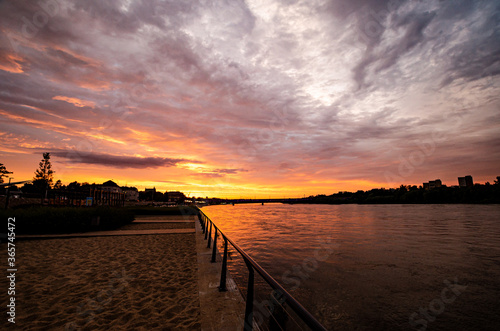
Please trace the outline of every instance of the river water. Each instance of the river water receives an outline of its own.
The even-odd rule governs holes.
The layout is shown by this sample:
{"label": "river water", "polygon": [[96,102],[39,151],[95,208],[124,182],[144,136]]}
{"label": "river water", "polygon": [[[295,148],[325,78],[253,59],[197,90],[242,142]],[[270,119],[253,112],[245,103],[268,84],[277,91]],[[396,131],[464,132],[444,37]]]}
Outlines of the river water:
{"label": "river water", "polygon": [[[343,330],[500,330],[500,205],[324,205],[242,204],[203,207],[203,211],[234,241],[248,253],[328,329]],[[238,255],[233,253],[230,263],[231,273],[239,285],[244,288],[247,271]],[[259,318],[266,315],[257,309],[255,314]],[[257,303],[266,298],[262,295],[256,298]],[[292,324],[291,329],[300,329]]]}

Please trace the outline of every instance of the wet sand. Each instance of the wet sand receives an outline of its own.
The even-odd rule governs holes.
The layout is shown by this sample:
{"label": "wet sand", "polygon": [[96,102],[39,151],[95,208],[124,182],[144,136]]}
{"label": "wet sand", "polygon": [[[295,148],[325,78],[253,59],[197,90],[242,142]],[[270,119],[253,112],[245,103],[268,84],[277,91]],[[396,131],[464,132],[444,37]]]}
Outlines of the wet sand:
{"label": "wet sand", "polygon": [[[25,330],[53,330],[156,329],[162,330],[177,329],[195,330],[200,329],[200,325],[195,238],[194,234],[169,234],[140,236],[80,238],[25,241],[16,242],[16,266],[18,270],[16,274],[16,329]],[[2,329],[12,327],[3,308],[4,316],[0,325]],[[1,277],[0,285],[4,290],[8,288],[7,278]],[[0,245],[1,252],[6,252],[6,243]]]}

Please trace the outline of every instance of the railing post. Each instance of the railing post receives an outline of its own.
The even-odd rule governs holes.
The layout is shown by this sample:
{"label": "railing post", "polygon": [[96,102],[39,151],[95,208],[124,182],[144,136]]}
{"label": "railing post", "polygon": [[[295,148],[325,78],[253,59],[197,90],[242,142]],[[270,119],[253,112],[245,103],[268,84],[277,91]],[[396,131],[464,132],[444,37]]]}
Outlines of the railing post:
{"label": "railing post", "polygon": [[211,242],[212,226],[212,222],[210,222],[210,228],[208,236],[208,239],[207,248],[210,248],[211,246]]}
{"label": "railing post", "polygon": [[198,213],[198,216],[200,224],[202,229],[202,232],[204,235],[205,231],[205,224],[203,219],[203,215],[202,217],[201,213]]}
{"label": "railing post", "polygon": [[213,248],[212,253],[211,262],[214,263],[216,262],[216,258],[217,240],[218,229],[219,228],[215,227],[215,230],[213,242]]}
{"label": "railing post", "polygon": [[209,223],[208,218],[206,221],[205,239],[206,241],[208,237]]}
{"label": "railing post", "polygon": [[244,330],[247,331],[253,329],[253,312],[254,290],[254,270],[250,262],[245,258],[245,262],[249,271],[249,272],[246,301],[245,317]]}
{"label": "railing post", "polygon": [[227,291],[226,283],[227,263],[228,245],[228,241],[226,237],[222,234],[223,235],[224,243],[224,251],[222,264],[221,277],[220,281],[219,290],[221,292]]}

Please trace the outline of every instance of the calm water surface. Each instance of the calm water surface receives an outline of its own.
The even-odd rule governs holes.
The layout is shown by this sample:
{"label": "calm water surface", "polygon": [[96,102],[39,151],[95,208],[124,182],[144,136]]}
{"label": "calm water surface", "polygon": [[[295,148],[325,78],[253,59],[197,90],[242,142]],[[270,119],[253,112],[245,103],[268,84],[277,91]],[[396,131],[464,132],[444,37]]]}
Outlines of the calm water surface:
{"label": "calm water surface", "polygon": [[[342,330],[500,330],[500,205],[314,205],[252,204],[248,205],[225,205],[204,207],[203,211],[231,238],[242,247],[329,329]],[[232,274],[240,284],[245,284],[246,270],[236,254],[232,254]]]}

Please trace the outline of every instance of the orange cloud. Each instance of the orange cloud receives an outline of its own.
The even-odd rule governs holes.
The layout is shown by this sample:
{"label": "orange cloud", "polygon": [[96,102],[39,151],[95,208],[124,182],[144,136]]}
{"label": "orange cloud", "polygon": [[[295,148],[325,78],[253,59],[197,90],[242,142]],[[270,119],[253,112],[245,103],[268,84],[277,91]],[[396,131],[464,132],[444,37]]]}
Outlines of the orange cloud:
{"label": "orange cloud", "polygon": [[77,98],[73,98],[64,96],[56,96],[51,99],[55,100],[59,100],[67,102],[72,104],[78,107],[89,107],[93,108],[95,107],[95,103],[91,101],[83,100]]}
{"label": "orange cloud", "polygon": [[20,56],[13,54],[9,54],[11,55],[4,56],[3,59],[0,56],[0,70],[2,70],[13,73],[22,73],[24,72],[22,67],[23,66],[19,63],[24,61],[23,60]]}
{"label": "orange cloud", "polygon": [[127,145],[127,141],[124,141],[105,134],[97,132],[85,132],[81,131],[83,132],[79,132],[82,136],[86,136],[94,139],[99,140],[110,142],[122,145]]}
{"label": "orange cloud", "polygon": [[100,92],[100,91],[109,90],[111,85],[110,83],[104,81],[98,80],[96,80],[88,78],[87,80],[83,80],[75,82],[79,87],[90,90]]}
{"label": "orange cloud", "polygon": [[33,125],[37,127],[43,128],[58,129],[68,129],[64,126],[60,125],[53,122],[43,121],[32,119],[21,116],[17,116],[9,113],[2,109],[0,109],[0,115],[14,121],[21,122]]}

